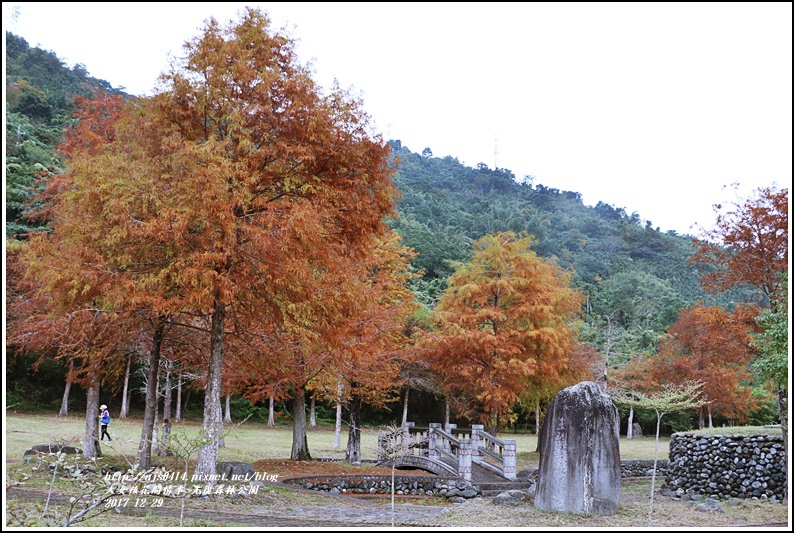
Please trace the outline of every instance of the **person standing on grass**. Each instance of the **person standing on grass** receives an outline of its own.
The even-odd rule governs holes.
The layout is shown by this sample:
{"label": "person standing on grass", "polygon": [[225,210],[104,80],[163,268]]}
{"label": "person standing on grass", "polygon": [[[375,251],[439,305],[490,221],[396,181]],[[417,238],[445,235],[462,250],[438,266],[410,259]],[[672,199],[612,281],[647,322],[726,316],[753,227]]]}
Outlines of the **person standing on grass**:
{"label": "person standing on grass", "polygon": [[108,441],[112,443],[112,439],[109,434],[107,430],[110,420],[110,414],[108,410],[107,411],[107,406],[103,404],[99,407],[102,411],[100,419],[101,429],[101,435],[100,440],[104,440],[104,436],[107,435],[108,437]]}

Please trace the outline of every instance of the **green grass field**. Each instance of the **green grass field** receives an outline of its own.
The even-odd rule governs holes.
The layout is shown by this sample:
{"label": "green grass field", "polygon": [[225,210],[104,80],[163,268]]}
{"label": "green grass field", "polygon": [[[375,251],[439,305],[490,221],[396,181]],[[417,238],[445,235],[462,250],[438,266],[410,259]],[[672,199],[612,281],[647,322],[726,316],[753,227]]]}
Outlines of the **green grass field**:
{"label": "green grass field", "polygon": [[[21,461],[24,451],[33,445],[65,442],[82,447],[85,420],[77,416],[61,417],[53,415],[6,413],[5,422],[5,451],[7,463]],[[289,458],[292,444],[292,427],[284,425],[269,427],[259,423],[245,422],[241,424],[228,424],[225,445],[219,452],[219,460],[252,462],[264,459]],[[107,457],[118,456],[134,460],[141,434],[141,419],[112,419],[109,430],[114,440],[109,445],[106,440],[102,445],[102,454]],[[325,458],[340,459],[344,457],[347,440],[347,428],[343,427],[340,448],[334,449],[334,426],[325,424],[308,429],[308,446],[313,458]],[[537,436],[532,434],[507,432],[497,436],[504,439],[515,439],[517,447],[517,465],[519,470],[538,466]],[[646,436],[639,439],[630,440],[622,437],[620,442],[621,458],[625,460],[654,459],[655,438]],[[377,459],[377,427],[367,427],[362,432],[362,459]],[[189,438],[196,437],[202,428],[199,420],[173,423],[172,434]],[[667,459],[669,438],[661,437],[659,444],[659,459]]]}
{"label": "green grass field", "polygon": [[[6,456],[6,492],[13,485],[38,493],[38,500],[12,498],[7,503],[6,525],[57,525],[67,513],[68,505],[62,501],[50,505],[45,524],[44,504],[50,491],[62,498],[79,492],[73,484],[60,476],[56,479],[47,471],[34,471],[31,464],[22,461],[24,451],[35,444],[64,443],[81,446],[84,420],[75,416],[63,418],[53,415],[7,413],[5,419],[4,447]],[[263,512],[292,513],[300,524],[301,509],[311,508],[353,516],[370,512],[372,508],[350,499],[334,499],[321,493],[296,491],[279,485],[268,485],[262,493],[245,501],[230,502],[227,498],[217,497],[207,501],[190,499],[182,522],[179,499],[166,501],[164,507],[172,510],[169,516],[102,515],[80,524],[87,527],[106,527],[109,518],[116,528],[161,527],[231,527],[269,524],[261,517]],[[639,480],[623,484],[618,514],[614,516],[592,516],[544,513],[527,504],[514,508],[493,505],[489,498],[476,498],[440,514],[424,525],[432,527],[566,527],[587,528],[612,527],[647,527],[649,480]],[[723,514],[706,514],[685,503],[658,495],[653,527],[750,527],[779,528],[791,520],[788,506],[760,501],[744,501],[737,505],[722,503]],[[225,447],[220,449],[220,460],[254,462],[267,459],[289,459],[293,428],[284,425],[271,428],[256,422],[229,426]],[[112,444],[102,443],[102,462],[121,466],[134,461],[141,430],[141,419],[113,420],[111,424]],[[314,458],[343,458],[347,435],[343,432],[340,449],[333,449],[334,431],[332,426],[322,425],[308,430],[309,448]],[[537,467],[537,439],[534,435],[506,433],[498,436],[517,441],[518,469]],[[621,459],[654,459],[655,439],[647,436],[636,440],[621,439]],[[378,428],[367,428],[362,435],[363,459],[374,459]],[[172,433],[189,438],[199,435],[201,425],[198,420],[174,424]],[[779,432],[777,428],[719,428],[725,433]],[[669,437],[659,441],[659,459],[667,458]],[[173,458],[156,457],[154,461],[169,468],[184,469],[172,463]],[[25,473],[30,477],[25,482],[17,486],[15,480]],[[15,518],[9,523],[10,512]],[[212,510],[219,514],[213,519]]]}

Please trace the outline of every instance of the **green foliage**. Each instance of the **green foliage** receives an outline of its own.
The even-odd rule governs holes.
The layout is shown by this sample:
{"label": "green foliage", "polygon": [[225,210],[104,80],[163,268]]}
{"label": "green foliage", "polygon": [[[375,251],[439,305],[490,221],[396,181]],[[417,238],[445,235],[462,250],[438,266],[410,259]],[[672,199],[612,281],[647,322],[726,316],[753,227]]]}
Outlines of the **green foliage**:
{"label": "green foliage", "polygon": [[[63,389],[65,381],[66,369],[61,363],[49,358],[44,358],[36,365],[40,354],[30,353],[19,353],[10,346],[7,350],[7,360],[5,382],[6,405],[15,410],[28,412],[58,409],[62,400]],[[80,396],[79,388],[74,387],[70,396],[70,408]]]}
{"label": "green foliage", "polygon": [[664,415],[670,413],[677,413],[694,409],[701,406],[704,402],[701,389],[704,383],[698,382],[687,382],[680,384],[667,384],[661,390],[648,394],[641,392],[622,389],[610,391],[610,395],[615,403],[619,405],[631,407],[638,410],[650,410],[656,413],[656,434],[654,463],[649,504],[648,525],[650,528],[652,524],[653,505],[656,471],[658,459],[658,446],[660,434],[661,422]]}
{"label": "green foliage", "polygon": [[745,420],[746,424],[754,426],[775,425],[778,414],[775,404],[774,396],[770,395],[769,391],[759,386],[755,386],[752,390],[754,401],[758,406],[758,408],[748,413]]}
{"label": "green foliage", "polygon": [[23,82],[34,90],[23,90],[37,95],[40,100],[50,107],[54,116],[65,116],[71,102],[78,95],[89,96],[94,89],[101,89],[110,93],[125,94],[122,89],[114,88],[106,81],[89,76],[85,66],[79,64],[70,68],[53,52],[30,46],[25,39],[6,31],[6,83],[9,88],[7,98],[12,106],[18,107],[21,94],[14,93],[13,86]]}
{"label": "green foliage", "polygon": [[617,404],[641,409],[654,411],[660,417],[665,414],[693,409],[705,403],[701,396],[702,383],[670,384],[666,385],[659,391],[647,394],[642,392],[619,389],[608,392]]}
{"label": "green foliage", "polygon": [[36,214],[41,205],[33,201],[49,178],[62,171],[62,160],[55,150],[71,112],[71,104],[76,96],[89,96],[98,88],[110,93],[126,94],[105,81],[90,77],[82,64],[69,69],[53,52],[30,47],[25,39],[6,31],[6,130],[5,135],[6,157],[6,208],[6,237],[22,236],[32,231],[45,231],[49,222]]}
{"label": "green foliage", "polygon": [[269,415],[269,407],[261,405],[256,405],[248,399],[238,396],[234,396],[230,398],[230,410],[232,419],[237,420],[249,418],[266,423]]}
{"label": "green foliage", "polygon": [[[789,371],[788,362],[788,310],[785,302],[770,309],[765,309],[757,319],[757,324],[764,330],[757,335],[753,344],[759,351],[759,355],[754,362],[754,368],[763,378],[774,382],[776,386],[785,391],[788,387],[788,375]],[[788,297],[788,275],[783,273],[782,293]]]}

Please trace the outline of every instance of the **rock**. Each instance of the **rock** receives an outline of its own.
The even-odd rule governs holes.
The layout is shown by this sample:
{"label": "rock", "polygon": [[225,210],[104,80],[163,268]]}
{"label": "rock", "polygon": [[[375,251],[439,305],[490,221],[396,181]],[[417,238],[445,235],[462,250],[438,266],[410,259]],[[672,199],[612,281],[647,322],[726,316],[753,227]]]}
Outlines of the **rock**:
{"label": "rock", "polygon": [[609,396],[594,382],[586,381],[562,390],[551,401],[539,435],[540,449],[540,460],[536,493],[534,499],[535,507],[543,511],[566,512],[586,514],[612,515],[616,513],[620,493],[621,469],[619,446],[619,417],[617,409]]}
{"label": "rock", "polygon": [[67,455],[82,454],[83,452],[81,449],[70,446],[55,444],[42,444],[40,445],[36,445],[26,450],[23,455],[23,461],[27,462],[31,460],[32,456],[36,456],[40,454],[57,453],[63,453]]}
{"label": "rock", "polygon": [[467,501],[466,499],[459,496],[455,496],[448,498],[448,502],[449,501],[456,504],[463,503]]}
{"label": "rock", "polygon": [[698,511],[705,512],[712,512],[723,513],[723,511],[719,501],[712,498],[708,498],[702,503],[697,505],[696,508]]}
{"label": "rock", "polygon": [[255,478],[255,469],[251,464],[243,462],[233,461],[231,462],[217,462],[217,473],[221,475],[223,480],[228,481],[247,481]]}
{"label": "rock", "polygon": [[492,503],[496,505],[501,505],[514,506],[519,504],[523,502],[525,498],[526,494],[519,490],[510,490],[501,493],[492,499]]}

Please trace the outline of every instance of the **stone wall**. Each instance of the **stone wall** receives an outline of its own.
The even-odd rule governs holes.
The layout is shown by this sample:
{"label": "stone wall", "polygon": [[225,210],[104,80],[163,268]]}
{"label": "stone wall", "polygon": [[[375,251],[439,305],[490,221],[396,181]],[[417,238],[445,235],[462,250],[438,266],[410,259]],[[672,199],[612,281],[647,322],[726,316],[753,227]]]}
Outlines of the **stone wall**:
{"label": "stone wall", "polygon": [[[312,477],[294,478],[282,480],[285,484],[295,487],[338,494],[373,494],[391,495],[391,477],[375,476],[314,476]],[[438,496],[449,498],[472,498],[478,495],[479,490],[468,481],[452,478],[446,479],[435,476],[395,476],[395,495],[415,495]]]}
{"label": "stone wall", "polygon": [[784,498],[787,481],[787,474],[782,435],[709,435],[685,433],[676,433],[671,436],[669,448],[669,463],[667,468],[665,488],[680,494],[701,494],[723,499],[734,498],[769,499],[779,501]]}
{"label": "stone wall", "polygon": [[[626,478],[653,476],[654,460],[628,460],[626,461],[621,461],[621,477]],[[665,475],[668,467],[668,460],[661,459],[657,461],[656,470],[656,476],[661,477]]]}

